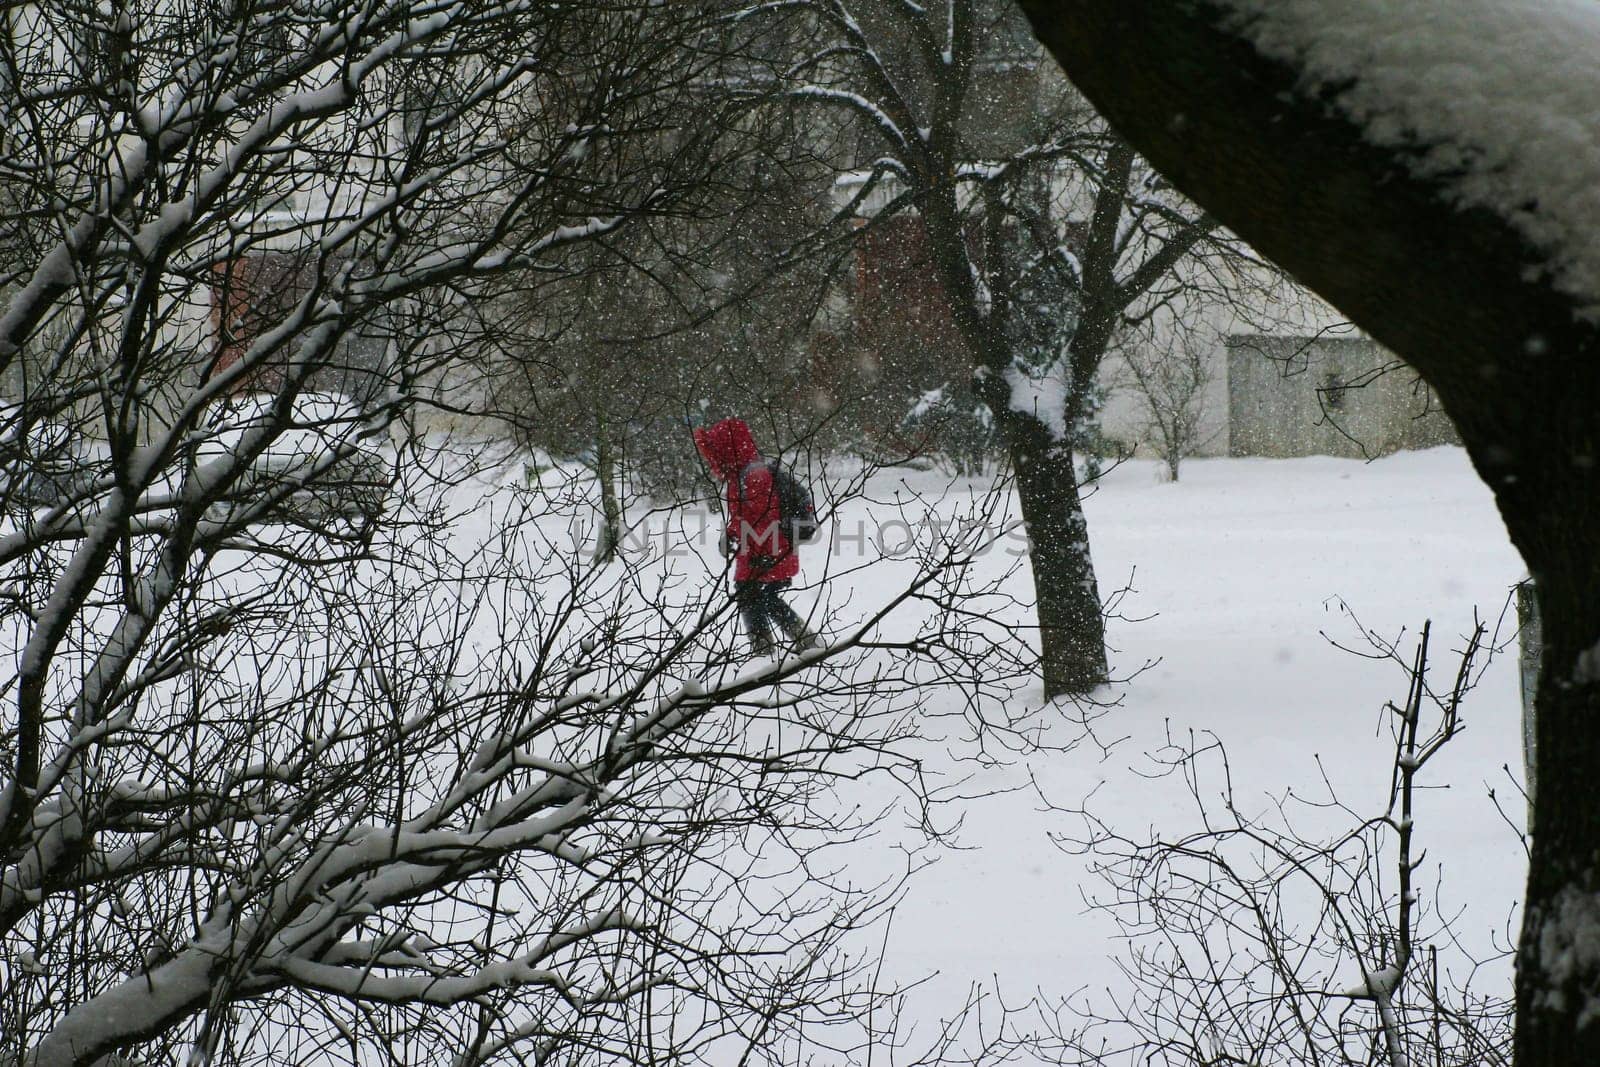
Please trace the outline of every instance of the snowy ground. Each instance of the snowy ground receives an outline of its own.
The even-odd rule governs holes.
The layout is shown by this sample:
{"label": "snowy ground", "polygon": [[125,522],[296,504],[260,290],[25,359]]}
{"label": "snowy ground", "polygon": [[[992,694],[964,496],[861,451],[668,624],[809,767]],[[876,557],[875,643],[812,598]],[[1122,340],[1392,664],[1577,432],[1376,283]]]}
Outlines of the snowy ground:
{"label": "snowy ground", "polygon": [[[1290,789],[1320,796],[1324,773],[1345,802],[1365,814],[1383,810],[1393,750],[1383,702],[1405,698],[1405,675],[1392,663],[1359,658],[1329,640],[1366,648],[1356,622],[1411,647],[1413,634],[1426,618],[1434,623],[1436,664],[1446,671],[1477,613],[1494,626],[1522,569],[1487,494],[1459,449],[1445,448],[1364,463],[1334,459],[1190,461],[1178,484],[1161,484],[1151,464],[1129,463],[1109,474],[1087,506],[1102,594],[1133,579],[1109,638],[1119,674],[1156,663],[1113,692],[1122,702],[1097,722],[1100,740],[1123,739],[1107,752],[1092,744],[1025,757],[1009,767],[983,771],[976,786],[1011,791],[967,803],[959,842],[913,882],[887,941],[886,974],[904,981],[936,973],[909,1001],[909,1015],[924,1027],[953,1008],[974,981],[1017,994],[1064,994],[1118,984],[1111,957],[1122,950],[1104,916],[1086,912],[1083,896],[1100,890],[1082,861],[1051,846],[1048,834],[1077,829],[1071,817],[1043,811],[1030,778],[1054,801],[1072,806],[1093,792],[1092,809],[1122,832],[1178,834],[1200,825],[1180,782],[1142,777],[1169,732],[1211,731],[1227,746],[1238,795],[1249,805]],[[1519,698],[1514,643],[1490,667],[1465,707],[1466,729],[1430,770],[1429,783],[1449,788],[1424,794],[1417,817],[1429,894],[1442,867],[1438,906],[1465,909],[1455,929],[1483,952],[1503,936],[1522,887],[1521,847],[1487,795],[1493,786],[1512,815],[1521,815],[1503,764],[1520,776]],[[892,566],[847,578],[857,599],[870,600],[874,581],[890,582]],[[856,860],[864,878],[893,860],[868,848]],[[940,492],[936,475],[903,475],[909,488],[926,495]],[[881,475],[868,495],[882,502],[894,497],[897,479]],[[814,554],[803,572],[814,577],[822,566]],[[1502,640],[1512,635],[1514,613],[1501,625]],[[1025,571],[1016,577],[1019,594],[1028,595]],[[1064,716],[1059,740],[1074,731]]]}
{"label": "snowy ground", "polygon": [[[1041,802],[1083,806],[1129,837],[1175,837],[1200,828],[1199,817],[1179,778],[1151,778],[1152,756],[1171,739],[1214,735],[1229,752],[1236,798],[1248,812],[1265,812],[1290,792],[1316,800],[1331,790],[1362,816],[1379,814],[1387,798],[1393,749],[1385,701],[1403,701],[1407,678],[1394,663],[1341,651],[1333,642],[1366,649],[1361,626],[1410,649],[1423,620],[1433,620],[1435,668],[1445,676],[1476,614],[1494,628],[1522,570],[1486,491],[1459,449],[1444,448],[1363,463],[1336,459],[1190,461],[1179,484],[1161,482],[1154,463],[1129,462],[1106,475],[1086,505],[1102,595],[1130,586],[1108,631],[1118,683],[1085,740],[1082,713],[1068,706],[1043,708],[1047,746],[997,765],[979,763],[952,719],[925,719],[921,755],[934,779],[963,780],[962,795],[939,814],[961,827],[908,884],[888,932],[869,930],[856,948],[864,956],[886,950],[881,982],[914,985],[905,1002],[901,1035],[912,1049],[926,1044],[977,984],[1014,1002],[1124,988],[1114,960],[1128,951],[1107,917],[1084,902],[1105,892],[1084,858],[1057,849],[1051,837],[1076,833],[1082,822]],[[1427,770],[1416,819],[1425,908],[1457,915],[1452,929],[1478,957],[1508,943],[1524,871],[1520,843],[1487,794],[1494,787],[1511,817],[1522,814],[1506,765],[1520,778],[1520,710],[1514,642],[1485,673],[1465,706],[1466,729]],[[901,589],[916,565],[891,551],[933,511],[946,519],[978,510],[990,483],[949,479],[934,472],[883,471],[837,509],[832,546],[806,549],[796,606],[823,614],[836,635]],[[715,547],[717,519],[705,511],[648,512],[642,501],[631,516],[652,536],[650,547],[629,550],[641,589],[688,602],[714,589],[723,565]],[[828,856],[856,886],[875,884],[905,869],[895,845],[920,841],[907,820],[883,820],[876,837],[834,849]],[[976,563],[980,578],[1006,576],[1019,641],[1025,639],[1032,582],[1011,541]],[[534,525],[547,544],[526,549],[524,563],[568,564],[574,500],[552,501]],[[474,510],[456,526],[455,537],[492,543],[505,528],[506,503],[476,484],[457,502]],[[897,794],[882,779],[868,779],[879,794],[840,793],[839,802],[873,812]],[[1308,829],[1347,829],[1349,813],[1302,811]],[[1480,993],[1508,990],[1509,967],[1503,960],[1477,982]],[[956,694],[936,688],[919,697],[931,712],[955,704]],[[591,483],[549,470],[550,483],[581,492]],[[1017,711],[1040,710],[1037,683],[1020,695]],[[912,617],[889,620],[888,634],[911,632]],[[1499,622],[1500,641],[1511,642],[1513,621]],[[481,640],[498,642],[491,618]],[[658,586],[663,570],[683,580]]]}
{"label": "snowy ground", "polygon": [[[1386,799],[1393,750],[1384,701],[1404,699],[1406,678],[1395,664],[1340,651],[1329,639],[1364,648],[1359,623],[1408,647],[1424,619],[1434,621],[1436,665],[1444,673],[1476,613],[1494,626],[1522,569],[1490,500],[1459,449],[1438,449],[1369,463],[1331,459],[1190,461],[1177,485],[1159,482],[1154,463],[1127,463],[1106,476],[1086,505],[1102,594],[1130,585],[1108,632],[1117,683],[1086,742],[1080,713],[1067,706],[1043,708],[1037,684],[1020,695],[1018,711],[1039,710],[1048,745],[999,765],[979,763],[951,719],[927,718],[920,754],[934,779],[964,780],[963,795],[940,814],[961,828],[910,881],[887,933],[873,929],[857,948],[865,956],[886,949],[881,981],[916,985],[905,1000],[903,1036],[912,1047],[925,1044],[976,983],[1016,1000],[1119,987],[1115,958],[1127,950],[1103,913],[1088,911],[1084,898],[1103,891],[1084,859],[1055,848],[1051,835],[1073,834],[1082,824],[1041,804],[1088,805],[1101,819],[1130,836],[1178,836],[1200,824],[1179,779],[1150,779],[1151,757],[1170,739],[1212,733],[1228,748],[1240,806],[1262,812],[1289,791],[1320,798],[1329,787],[1361,814],[1379,813]],[[1426,907],[1455,914],[1454,931],[1480,956],[1503,944],[1523,885],[1521,845],[1488,796],[1491,787],[1514,818],[1519,804],[1503,766],[1520,771],[1520,716],[1514,645],[1489,668],[1465,707],[1466,729],[1428,773],[1417,813]],[[947,519],[976,509],[990,486],[924,472],[885,471],[838,509],[835,544],[806,550],[797,607],[821,606],[835,635],[901,589],[916,565],[881,553],[916,528],[929,508]],[[715,519],[703,511],[633,515],[660,540],[630,553],[641,590],[658,589],[653,568],[683,576],[661,595],[690,602],[714,588],[722,564],[714,546]],[[905,867],[893,845],[916,840],[914,831],[888,818],[873,839],[842,846],[828,857],[857,885],[876,883]],[[506,503],[479,483],[457,500],[474,511],[453,528],[462,549],[524,528],[504,523]],[[1030,580],[1018,556],[1004,545],[975,564],[980,575],[1006,576],[1019,635],[1029,620]],[[547,540],[517,557],[533,566],[567,564],[570,508],[549,501],[536,532]],[[876,811],[893,793],[878,795],[839,794],[840,802]],[[956,702],[951,690],[918,694],[931,712]],[[482,640],[497,642],[496,619],[484,618]],[[1347,826],[1347,815],[1324,812],[1329,830]],[[890,634],[915,626],[904,617],[885,625]],[[1510,969],[1502,962],[1490,977],[1504,985]]]}

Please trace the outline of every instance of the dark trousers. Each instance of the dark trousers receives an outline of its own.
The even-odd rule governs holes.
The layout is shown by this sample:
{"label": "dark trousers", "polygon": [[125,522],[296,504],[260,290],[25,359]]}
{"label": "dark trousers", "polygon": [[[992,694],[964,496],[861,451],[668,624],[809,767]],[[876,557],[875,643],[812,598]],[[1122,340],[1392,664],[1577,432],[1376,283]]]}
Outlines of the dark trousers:
{"label": "dark trousers", "polygon": [[793,640],[806,633],[804,622],[780,596],[781,591],[789,586],[789,581],[772,581],[750,580],[735,582],[735,600],[753,646],[759,652],[769,651],[773,646],[775,628]]}

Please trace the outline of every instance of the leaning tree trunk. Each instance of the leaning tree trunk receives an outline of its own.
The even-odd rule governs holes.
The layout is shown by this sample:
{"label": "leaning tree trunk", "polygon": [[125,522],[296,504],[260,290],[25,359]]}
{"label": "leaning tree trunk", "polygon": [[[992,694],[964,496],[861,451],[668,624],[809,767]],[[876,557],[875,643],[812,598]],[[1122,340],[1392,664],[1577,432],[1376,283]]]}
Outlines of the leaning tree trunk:
{"label": "leaning tree trunk", "polygon": [[1008,451],[1016,480],[1018,498],[1027,534],[1036,598],[1041,650],[1041,672],[1046,699],[1086,693],[1106,681],[1108,675],[1102,608],[1070,445],[1048,439],[1048,432],[1034,419],[1019,419],[1024,425],[1007,434]]}

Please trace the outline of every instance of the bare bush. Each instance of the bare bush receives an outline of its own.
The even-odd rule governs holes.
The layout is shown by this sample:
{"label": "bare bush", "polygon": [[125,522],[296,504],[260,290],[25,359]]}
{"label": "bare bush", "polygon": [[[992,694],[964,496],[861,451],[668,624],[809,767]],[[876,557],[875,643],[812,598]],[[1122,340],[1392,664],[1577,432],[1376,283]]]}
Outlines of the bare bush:
{"label": "bare bush", "polygon": [[[1325,777],[1323,796],[1292,789],[1261,815],[1235,794],[1228,756],[1215,736],[1174,738],[1156,758],[1162,775],[1180,775],[1204,827],[1179,837],[1137,841],[1085,811],[1086,833],[1061,839],[1062,847],[1086,854],[1111,891],[1091,904],[1112,916],[1131,949],[1121,966],[1129,988],[1059,1006],[1042,1046],[1053,1063],[1074,1064],[1250,1065],[1283,1063],[1345,1065],[1509,1065],[1512,1009],[1507,948],[1480,959],[1458,938],[1457,916],[1440,906],[1443,883],[1425,884],[1418,803],[1426,769],[1464,726],[1461,708],[1493,649],[1481,624],[1468,639],[1442,688],[1429,671],[1430,628],[1425,625],[1411,656],[1373,634],[1375,654],[1403,665],[1409,678],[1405,700],[1385,706],[1394,737],[1391,787],[1376,813],[1364,813],[1340,800]],[[1329,816],[1349,819],[1348,827],[1328,836],[1301,828],[1306,821],[1325,823]]]}
{"label": "bare bush", "polygon": [[1198,337],[1179,331],[1168,336],[1163,345],[1150,338],[1134,338],[1120,347],[1129,387],[1133,388],[1144,411],[1143,440],[1165,464],[1168,481],[1178,482],[1182,462],[1207,443],[1205,395],[1214,377],[1211,357]]}

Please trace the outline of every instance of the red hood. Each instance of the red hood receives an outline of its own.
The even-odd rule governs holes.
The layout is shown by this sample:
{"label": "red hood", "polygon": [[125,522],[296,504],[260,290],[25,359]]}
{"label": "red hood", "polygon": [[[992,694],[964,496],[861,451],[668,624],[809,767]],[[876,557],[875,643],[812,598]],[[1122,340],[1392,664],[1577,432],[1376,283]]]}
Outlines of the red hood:
{"label": "red hood", "polygon": [[748,426],[741,418],[727,418],[706,429],[694,430],[694,439],[700,453],[718,479],[726,481],[756,459],[759,454],[752,434]]}

